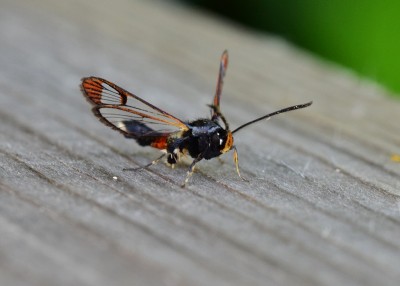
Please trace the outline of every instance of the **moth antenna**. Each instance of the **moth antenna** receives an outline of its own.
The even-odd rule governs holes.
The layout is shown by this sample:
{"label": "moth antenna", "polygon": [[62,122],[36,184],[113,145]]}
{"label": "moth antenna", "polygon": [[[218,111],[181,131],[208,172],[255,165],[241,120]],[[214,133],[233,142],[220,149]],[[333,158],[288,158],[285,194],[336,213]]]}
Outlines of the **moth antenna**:
{"label": "moth antenna", "polygon": [[295,110],[304,108],[310,106],[312,103],[312,101],[309,102],[304,104],[296,105],[288,107],[282,109],[263,116],[261,117],[246,123],[240,126],[234,130],[233,129],[232,134],[236,132],[245,127],[262,120],[265,119],[267,119],[278,114],[287,112]]}

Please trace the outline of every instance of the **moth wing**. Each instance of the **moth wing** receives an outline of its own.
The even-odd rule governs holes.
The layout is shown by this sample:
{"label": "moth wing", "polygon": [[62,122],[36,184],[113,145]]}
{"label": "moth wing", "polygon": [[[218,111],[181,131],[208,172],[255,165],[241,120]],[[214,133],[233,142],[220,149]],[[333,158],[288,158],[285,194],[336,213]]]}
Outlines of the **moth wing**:
{"label": "moth wing", "polygon": [[166,112],[107,80],[96,77],[88,77],[82,79],[81,89],[87,100],[94,106],[92,110],[95,116],[99,118],[101,122],[110,127],[121,132],[124,136],[137,139],[141,137],[166,137],[174,133],[185,131],[189,129],[186,123]]}
{"label": "moth wing", "polygon": [[[222,92],[224,78],[226,74],[226,72],[228,65],[228,52],[226,49],[221,55],[219,72],[217,82],[216,92],[213,100],[213,104],[211,105],[215,106],[219,111],[220,105],[220,99]],[[212,120],[214,120],[218,118],[218,114],[216,113],[214,109],[212,109]]]}

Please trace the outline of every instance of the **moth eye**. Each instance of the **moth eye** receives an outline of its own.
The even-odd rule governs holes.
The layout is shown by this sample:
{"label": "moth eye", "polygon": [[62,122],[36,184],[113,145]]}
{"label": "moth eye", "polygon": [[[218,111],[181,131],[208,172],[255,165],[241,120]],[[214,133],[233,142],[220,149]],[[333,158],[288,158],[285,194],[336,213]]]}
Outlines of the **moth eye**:
{"label": "moth eye", "polygon": [[220,144],[222,147],[223,143],[223,139],[219,139]]}
{"label": "moth eye", "polygon": [[222,144],[221,143],[222,139],[220,139],[219,134],[220,133],[216,133],[212,135],[212,143],[214,146],[218,146]]}

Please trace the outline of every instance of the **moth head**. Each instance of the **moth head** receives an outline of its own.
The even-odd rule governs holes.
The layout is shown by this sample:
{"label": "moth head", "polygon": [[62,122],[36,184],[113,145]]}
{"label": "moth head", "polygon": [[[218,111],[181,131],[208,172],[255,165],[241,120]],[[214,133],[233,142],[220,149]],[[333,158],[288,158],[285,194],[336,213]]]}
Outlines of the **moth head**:
{"label": "moth head", "polygon": [[226,139],[224,144],[221,150],[221,152],[222,154],[227,152],[231,150],[233,146],[234,141],[233,136],[231,131],[227,131]]}

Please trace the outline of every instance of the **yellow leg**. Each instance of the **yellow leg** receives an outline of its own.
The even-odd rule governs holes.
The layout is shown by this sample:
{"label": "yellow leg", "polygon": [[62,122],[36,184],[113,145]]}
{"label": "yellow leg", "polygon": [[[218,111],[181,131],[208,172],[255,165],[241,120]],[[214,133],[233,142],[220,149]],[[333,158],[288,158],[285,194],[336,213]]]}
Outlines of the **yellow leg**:
{"label": "yellow leg", "polygon": [[144,166],[135,168],[124,168],[123,171],[134,171],[142,169],[145,169],[149,167],[158,163],[166,154],[162,154],[161,156],[150,163]]}
{"label": "yellow leg", "polygon": [[233,150],[234,150],[233,156],[236,168],[236,170],[238,174],[239,177],[244,181],[248,182],[248,180],[241,176],[239,169],[238,157],[238,153],[236,148],[237,147],[233,146]]}
{"label": "yellow leg", "polygon": [[181,186],[183,188],[185,187],[193,173],[194,172],[195,164],[199,162],[199,161],[203,158],[199,156],[198,158],[194,159],[190,166],[185,180]]}

